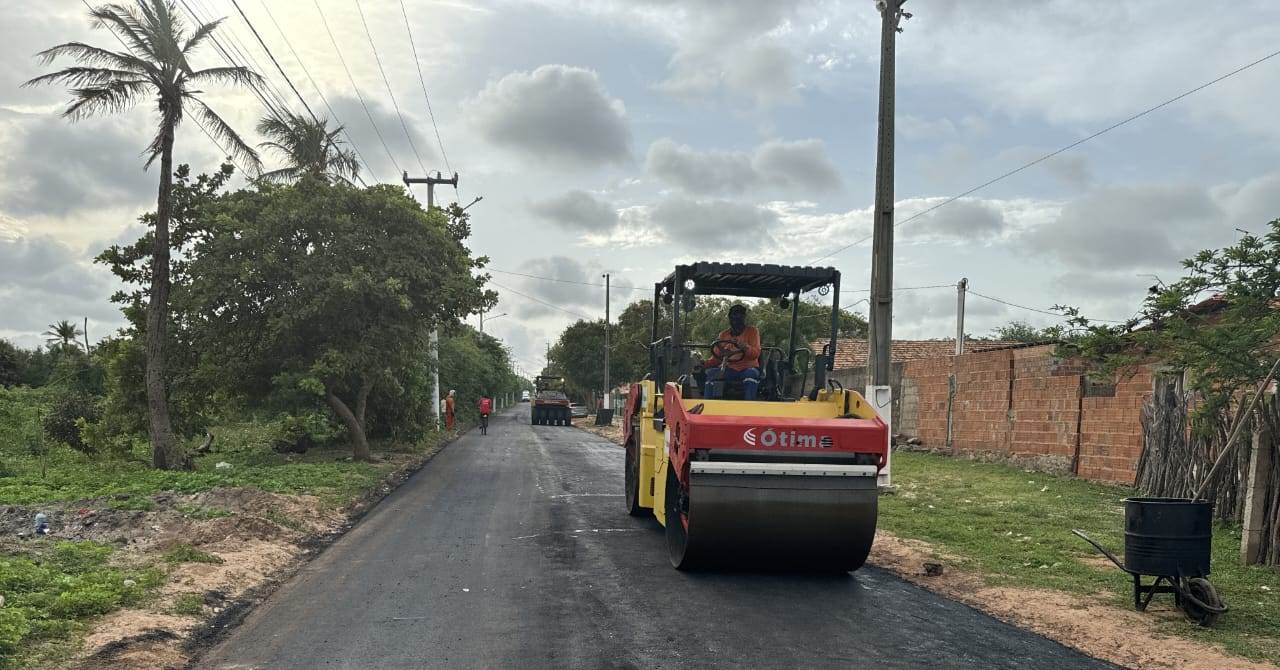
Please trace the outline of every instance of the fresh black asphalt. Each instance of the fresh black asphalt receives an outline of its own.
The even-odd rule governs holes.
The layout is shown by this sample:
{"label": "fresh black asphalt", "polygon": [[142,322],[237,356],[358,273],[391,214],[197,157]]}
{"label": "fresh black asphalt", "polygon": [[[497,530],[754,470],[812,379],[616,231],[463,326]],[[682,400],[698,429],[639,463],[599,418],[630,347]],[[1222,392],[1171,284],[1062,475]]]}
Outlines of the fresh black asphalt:
{"label": "fresh black asphalt", "polygon": [[573,428],[528,425],[527,405],[494,418],[487,437],[473,431],[449,446],[249,616],[225,641],[208,652],[197,667],[222,669],[575,668],[1048,668],[1055,670],[1114,667],[929,592],[871,566],[848,576],[741,573],[682,573],[669,568],[663,533],[655,520],[627,517],[622,504],[623,450],[598,437]]}

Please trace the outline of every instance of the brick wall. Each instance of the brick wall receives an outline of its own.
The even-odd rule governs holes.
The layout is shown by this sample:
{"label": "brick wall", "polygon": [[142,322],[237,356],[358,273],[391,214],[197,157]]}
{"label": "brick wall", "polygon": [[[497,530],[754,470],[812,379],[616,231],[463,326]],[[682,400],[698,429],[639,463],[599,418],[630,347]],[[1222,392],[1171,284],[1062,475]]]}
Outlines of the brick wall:
{"label": "brick wall", "polygon": [[1045,471],[1073,472],[1088,479],[1132,483],[1142,446],[1141,405],[1151,392],[1150,370],[1117,381],[1112,396],[1109,388],[1086,393],[1081,362],[1054,358],[1052,346],[1037,346],[904,362],[895,392],[895,432],[917,437],[930,449],[994,455]]}

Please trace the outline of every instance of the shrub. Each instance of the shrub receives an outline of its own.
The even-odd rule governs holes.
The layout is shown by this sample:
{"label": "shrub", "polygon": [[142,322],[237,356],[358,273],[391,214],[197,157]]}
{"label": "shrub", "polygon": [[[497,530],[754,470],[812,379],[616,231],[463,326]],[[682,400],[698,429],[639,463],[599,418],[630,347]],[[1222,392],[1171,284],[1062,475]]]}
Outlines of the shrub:
{"label": "shrub", "polygon": [[121,589],[110,584],[88,579],[73,580],[71,587],[58,595],[50,608],[51,612],[58,616],[69,618],[81,618],[104,614],[120,606],[123,594]]}
{"label": "shrub", "polygon": [[42,423],[45,436],[85,453],[92,453],[92,447],[83,440],[81,434],[81,427],[84,423],[97,421],[100,413],[97,401],[91,396],[84,394],[71,392],[57,396],[47,408]]}
{"label": "shrub", "polygon": [[74,574],[84,573],[98,568],[104,565],[113,550],[108,546],[99,544],[89,541],[65,541],[55,544],[52,556],[52,560],[55,566],[63,571]]}
{"label": "shrub", "polygon": [[26,612],[23,608],[7,607],[0,610],[0,652],[9,652],[15,650],[26,635],[31,632],[31,625],[28,619]]}
{"label": "shrub", "polygon": [[225,561],[220,557],[200,550],[189,544],[182,543],[175,545],[164,554],[164,560],[172,564],[185,563],[200,563],[221,564]]}
{"label": "shrub", "polygon": [[174,614],[185,615],[197,616],[202,614],[204,605],[204,598],[202,594],[196,593],[185,593],[178,596],[175,600],[173,607]]}

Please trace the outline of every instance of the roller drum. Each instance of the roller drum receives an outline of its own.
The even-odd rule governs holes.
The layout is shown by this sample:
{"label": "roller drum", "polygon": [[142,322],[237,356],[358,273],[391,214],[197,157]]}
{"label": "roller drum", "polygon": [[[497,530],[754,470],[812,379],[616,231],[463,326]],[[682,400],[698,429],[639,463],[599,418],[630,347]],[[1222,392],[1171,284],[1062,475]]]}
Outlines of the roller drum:
{"label": "roller drum", "polygon": [[853,571],[864,563],[875,537],[878,499],[874,466],[848,466],[698,463],[693,466],[687,505],[688,530],[685,534],[679,515],[679,500],[671,501],[668,511],[669,545],[673,565],[679,568],[718,565],[772,569],[808,569]]}

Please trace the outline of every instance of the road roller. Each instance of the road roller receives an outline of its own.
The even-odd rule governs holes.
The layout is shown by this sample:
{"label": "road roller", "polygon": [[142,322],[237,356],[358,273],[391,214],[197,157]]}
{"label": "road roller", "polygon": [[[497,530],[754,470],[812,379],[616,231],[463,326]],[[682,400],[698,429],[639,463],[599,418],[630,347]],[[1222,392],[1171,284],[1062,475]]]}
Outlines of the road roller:
{"label": "road roller", "polygon": [[[671,565],[680,570],[714,566],[797,570],[854,571],[864,564],[874,540],[877,518],[877,476],[887,460],[888,427],[862,395],[831,378],[839,324],[840,273],[833,268],[699,262],[680,266],[654,287],[649,374],[631,386],[624,410],[625,506],[631,516],[652,515],[663,526]],[[712,342],[686,342],[687,318],[701,296],[724,296],[773,301],[791,313],[790,334],[786,342],[762,342],[752,348],[722,335]],[[799,303],[813,298],[830,300],[830,338],[817,353],[798,337]],[[748,369],[725,375],[726,368],[748,354],[758,353]]]}

